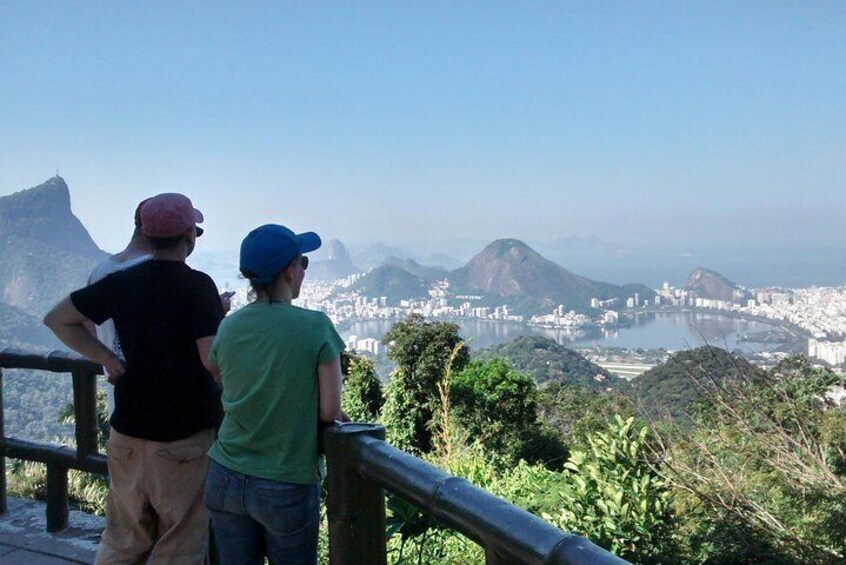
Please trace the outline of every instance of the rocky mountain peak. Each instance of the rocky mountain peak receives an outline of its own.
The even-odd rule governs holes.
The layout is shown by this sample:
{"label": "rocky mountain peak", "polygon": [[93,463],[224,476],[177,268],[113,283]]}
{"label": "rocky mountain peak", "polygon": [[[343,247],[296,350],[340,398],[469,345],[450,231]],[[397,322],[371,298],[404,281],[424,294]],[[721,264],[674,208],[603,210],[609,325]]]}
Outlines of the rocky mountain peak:
{"label": "rocky mountain peak", "polygon": [[715,300],[734,301],[739,300],[745,297],[747,293],[741,287],[718,272],[709,269],[701,268],[696,268],[690,274],[685,284],[685,290],[692,292],[698,297]]}
{"label": "rocky mountain peak", "polygon": [[592,298],[606,299],[615,297],[624,299],[632,293],[638,292],[647,299],[653,291],[641,285],[622,287],[591,280],[573,273],[546,258],[522,241],[511,238],[496,240],[487,246],[470,260],[465,266],[452,272],[451,279],[457,289],[471,294],[475,292],[486,295],[497,295],[506,299],[510,305],[525,312],[543,312],[560,304],[572,308],[586,308]]}
{"label": "rocky mountain peak", "polygon": [[5,218],[15,215],[27,215],[31,214],[33,206],[37,206],[41,214],[62,215],[70,211],[70,192],[67,184],[61,176],[55,176],[40,185],[5,196],[0,197],[0,217]]}
{"label": "rocky mountain peak", "polygon": [[344,244],[340,241],[336,239],[332,239],[325,242],[321,250],[323,252],[314,256],[324,258],[313,261],[309,271],[309,278],[317,280],[336,280],[360,271],[352,262],[350,254]]}
{"label": "rocky mountain peak", "polygon": [[325,247],[326,247],[325,253],[328,260],[336,260],[348,263],[352,263],[349,252],[342,242],[336,239],[327,240]]}
{"label": "rocky mountain peak", "polygon": [[539,256],[533,249],[523,242],[517,239],[500,239],[490,243],[483,252],[488,252],[496,256],[503,257],[509,257],[521,261],[534,256]]}
{"label": "rocky mountain peak", "polygon": [[101,259],[104,254],[96,245],[86,229],[72,211],[69,188],[63,177],[55,176],[40,185],[0,198],[0,236],[20,238],[39,242],[58,249],[94,259]]}

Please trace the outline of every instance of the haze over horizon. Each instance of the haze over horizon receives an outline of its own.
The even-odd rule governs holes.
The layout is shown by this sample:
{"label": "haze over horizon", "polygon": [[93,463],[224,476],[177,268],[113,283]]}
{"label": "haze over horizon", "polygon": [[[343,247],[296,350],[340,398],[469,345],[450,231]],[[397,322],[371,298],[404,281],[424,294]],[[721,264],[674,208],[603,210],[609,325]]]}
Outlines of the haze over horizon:
{"label": "haze over horizon", "polygon": [[[182,3],[177,6],[0,2],[0,196],[35,186],[59,171],[71,187],[74,211],[104,250],[118,250],[129,237],[133,207],[144,197],[163,191],[186,192],[206,215],[205,249],[229,254],[249,229],[270,220],[352,243],[384,242],[422,253],[451,252],[442,242],[465,242],[467,247],[506,236],[533,243],[594,236],[609,246],[621,245],[634,255],[643,251],[719,257],[735,249],[734,264],[776,248],[799,260],[817,253],[819,262],[846,263],[846,223],[842,222],[846,153],[846,6],[834,3],[776,5],[771,3],[586,6],[521,6],[484,3],[249,5]],[[596,264],[588,275],[612,277],[614,265]],[[830,279],[846,283],[843,266]]]}

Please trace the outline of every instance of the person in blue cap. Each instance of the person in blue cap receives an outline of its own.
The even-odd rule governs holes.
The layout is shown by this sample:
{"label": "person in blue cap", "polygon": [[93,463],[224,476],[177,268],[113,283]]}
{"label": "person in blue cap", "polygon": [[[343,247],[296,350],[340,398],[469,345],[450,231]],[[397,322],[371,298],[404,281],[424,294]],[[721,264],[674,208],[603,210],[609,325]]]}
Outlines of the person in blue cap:
{"label": "person in blue cap", "polygon": [[217,439],[209,451],[211,461],[207,477],[204,500],[209,513],[220,563],[261,564],[267,556],[271,564],[316,564],[319,521],[319,485],[318,422],[330,423],[343,417],[341,410],[341,376],[340,355],[345,346],[326,314],[293,306],[291,301],[298,297],[308,263],[305,253],[319,249],[321,238],[313,232],[296,234],[284,226],[268,224],[251,231],[241,243],[240,270],[249,281],[256,299],[222,321],[207,360],[208,369],[222,382],[224,417]]}

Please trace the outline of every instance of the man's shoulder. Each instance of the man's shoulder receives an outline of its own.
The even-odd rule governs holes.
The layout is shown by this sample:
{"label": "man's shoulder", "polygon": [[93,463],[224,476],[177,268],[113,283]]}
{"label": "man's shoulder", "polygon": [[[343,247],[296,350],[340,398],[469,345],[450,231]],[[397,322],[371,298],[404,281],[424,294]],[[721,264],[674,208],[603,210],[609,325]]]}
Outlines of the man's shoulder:
{"label": "man's shoulder", "polygon": [[144,255],[125,260],[120,260],[119,254],[115,254],[110,256],[101,262],[94,268],[89,276],[88,284],[92,284],[112,274],[128,269],[146,261],[151,257],[148,255]]}
{"label": "man's shoulder", "polygon": [[182,264],[186,267],[186,272],[199,280],[208,281],[213,281],[210,275],[203,271],[194,268],[185,263]]}
{"label": "man's shoulder", "polygon": [[98,264],[94,268],[89,275],[88,284],[92,284],[121,269],[120,264],[114,258],[114,256],[109,256]]}
{"label": "man's shoulder", "polygon": [[198,285],[205,287],[210,288],[214,290],[215,294],[217,294],[217,288],[216,284],[210,275],[202,271],[194,269],[189,267],[188,272]]}

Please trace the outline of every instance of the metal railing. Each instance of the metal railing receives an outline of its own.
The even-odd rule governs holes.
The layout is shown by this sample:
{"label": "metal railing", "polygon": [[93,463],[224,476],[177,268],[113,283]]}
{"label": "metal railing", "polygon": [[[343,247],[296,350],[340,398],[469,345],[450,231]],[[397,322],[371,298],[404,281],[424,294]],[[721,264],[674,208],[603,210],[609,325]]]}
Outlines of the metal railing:
{"label": "metal railing", "polygon": [[559,530],[547,522],[473,485],[386,443],[382,426],[367,424],[339,424],[323,431],[328,471],[328,512],[331,564],[386,565],[385,510],[385,490],[399,496],[445,525],[463,534],[483,547],[488,565],[520,564],[525,565],[614,565],[628,563],[582,537]]}
{"label": "metal railing", "polygon": [[[0,465],[3,471],[0,475],[0,514],[7,511],[7,499],[5,465],[7,457],[17,459],[45,463],[47,469],[46,504],[47,531],[54,532],[64,529],[68,522],[68,469],[74,469],[104,475],[108,474],[106,459],[98,450],[98,432],[96,408],[96,376],[103,373],[101,366],[78,356],[64,352],[55,351],[45,355],[33,354],[10,348],[0,350],[0,447]],[[38,370],[72,374],[76,448],[5,436],[3,400],[3,370],[13,368]]]}
{"label": "metal railing", "polygon": [[[385,490],[406,500],[445,525],[463,534],[483,547],[488,565],[520,564],[525,565],[619,565],[627,562],[600,548],[583,537],[561,531],[543,520],[473,485],[386,443],[382,426],[367,424],[338,424],[324,429],[323,439],[327,456],[328,496],[327,505],[330,545],[330,562],[334,565],[383,565],[387,564]],[[31,354],[14,349],[0,350],[0,447],[0,514],[7,511],[5,463],[6,457],[44,463],[47,467],[47,530],[53,532],[63,530],[68,524],[68,468],[104,475],[108,474],[106,458],[97,451],[96,377],[103,372],[99,365],[73,354],[58,351],[45,355]],[[76,448],[9,437],[5,435],[2,397],[3,387],[2,368],[39,370],[72,374]]]}

